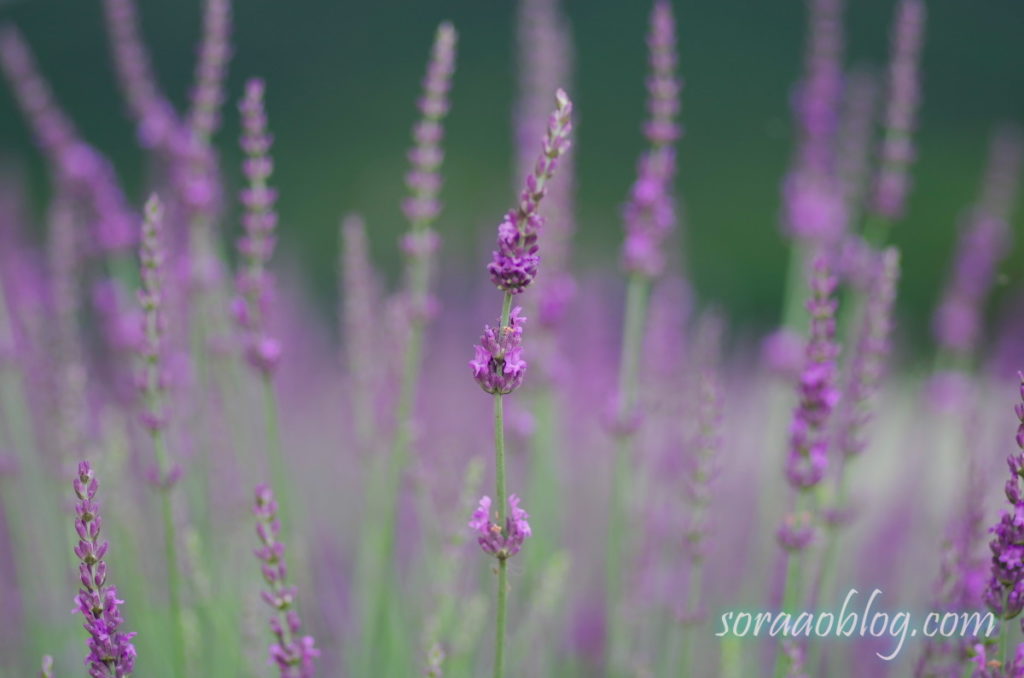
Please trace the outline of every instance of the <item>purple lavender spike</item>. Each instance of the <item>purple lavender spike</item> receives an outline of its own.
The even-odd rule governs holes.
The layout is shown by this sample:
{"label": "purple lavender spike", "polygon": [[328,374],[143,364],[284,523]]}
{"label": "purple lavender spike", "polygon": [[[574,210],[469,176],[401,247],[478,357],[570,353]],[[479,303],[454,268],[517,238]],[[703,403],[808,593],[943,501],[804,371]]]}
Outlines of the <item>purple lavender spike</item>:
{"label": "purple lavender spike", "polygon": [[43,657],[41,664],[40,678],[53,678],[53,658],[48,655]]}
{"label": "purple lavender spike", "polygon": [[920,76],[919,71],[926,15],[924,0],[900,0],[894,19],[888,81],[888,99],[885,117],[885,134],[880,151],[881,167],[875,183],[872,208],[875,213],[889,221],[899,220],[903,215],[910,186],[909,170],[915,156],[913,137],[917,121],[917,111],[920,101]]}
{"label": "purple lavender spike", "polygon": [[825,435],[825,426],[839,398],[836,360],[840,349],[835,341],[835,316],[837,305],[835,298],[836,281],[822,255],[814,261],[811,283],[811,297],[807,305],[811,320],[810,334],[806,348],[805,363],[799,386],[799,403],[794,413],[790,431],[789,455],[786,464],[786,477],[792,487],[801,493],[819,484],[826,470],[828,441]]}
{"label": "purple lavender spike", "polygon": [[498,244],[487,267],[492,281],[498,289],[509,294],[519,294],[535,280],[540,259],[538,252],[538,237],[545,221],[538,211],[541,202],[546,194],[548,182],[554,175],[559,160],[570,148],[572,102],[561,88],[556,94],[556,108],[550,117],[541,152],[531,173],[527,176],[518,206],[508,212],[498,228]]}
{"label": "purple lavender spike", "polygon": [[49,86],[40,74],[28,45],[14,26],[0,26],[0,65],[12,87],[16,99],[33,132],[37,143],[46,154],[61,190],[86,205],[98,253],[118,252],[130,248],[135,242],[135,218],[129,210],[112,165],[93,147],[81,139],[73,124],[58,107]]}
{"label": "purple lavender spike", "polygon": [[836,445],[838,452],[847,456],[857,455],[866,448],[864,429],[873,417],[871,402],[878,389],[890,348],[890,337],[892,325],[892,313],[899,276],[900,264],[899,252],[894,248],[887,248],[876,262],[874,279],[870,289],[866,308],[851,359],[850,373],[841,398],[843,405],[838,414]]}
{"label": "purple lavender spike", "polygon": [[1014,127],[1003,127],[994,134],[990,145],[988,165],[979,200],[967,215],[960,238],[954,269],[934,318],[933,327],[940,348],[953,356],[965,358],[970,356],[978,345],[985,302],[995,278],[997,265],[1008,250],[1011,236],[1010,218],[1019,183],[1024,145],[1020,131]]}
{"label": "purple lavender spike", "polygon": [[527,364],[522,358],[522,338],[523,328],[526,318],[521,317],[521,307],[516,307],[510,311],[507,324],[494,328],[486,326],[479,345],[475,346],[475,357],[469,364],[472,370],[474,378],[484,391],[491,394],[504,395],[511,393],[522,384],[525,375]]}
{"label": "purple lavender spike", "polygon": [[637,176],[624,211],[625,238],[622,253],[624,271],[654,278],[663,271],[665,264],[663,251],[666,238],[675,227],[676,217],[672,186],[676,169],[674,145],[682,133],[676,118],[679,114],[681,83],[676,73],[677,62],[674,20],[670,3],[660,0],[652,8],[648,41],[651,74],[648,79],[648,118],[643,129],[651,148],[639,159]]}
{"label": "purple lavender spike", "polygon": [[150,58],[141,38],[137,8],[134,0],[104,0],[104,8],[112,55],[122,92],[132,116],[137,124],[139,142],[145,147],[172,150],[179,141],[181,123],[171,104],[159,89],[154,75]]}
{"label": "purple lavender spike", "polygon": [[273,296],[273,281],[267,267],[276,245],[277,214],[274,208],[277,193],[267,182],[273,170],[273,164],[269,152],[273,140],[267,129],[267,119],[264,107],[264,82],[258,79],[250,79],[246,85],[245,95],[239,107],[243,117],[243,133],[241,144],[247,156],[243,167],[249,185],[241,194],[241,200],[245,208],[243,219],[244,235],[238,240],[237,247],[243,261],[243,267],[237,277],[237,296],[232,305],[237,323],[246,335],[244,353],[251,366],[265,376],[272,375],[280,360],[282,349],[279,341],[268,333],[267,318]]}
{"label": "purple lavender spike", "polygon": [[231,53],[230,35],[232,26],[232,13],[231,0],[204,0],[203,33],[195,70],[194,81],[187,121],[188,126],[203,145],[207,145],[219,126],[221,109],[225,98],[224,85]]}
{"label": "purple lavender spike", "polygon": [[131,640],[137,633],[118,630],[124,621],[119,608],[124,601],[118,599],[116,587],[107,584],[108,569],[104,559],[110,544],[100,538],[102,521],[99,512],[99,506],[95,499],[98,489],[98,483],[89,463],[84,461],[79,463],[76,477],[72,484],[78,501],[75,507],[75,527],[79,540],[74,552],[81,562],[79,569],[81,587],[75,598],[75,611],[83,615],[85,628],[90,636],[88,641],[89,653],[86,659],[92,678],[122,678],[132,674],[136,658],[136,650]]}
{"label": "purple lavender spike", "polygon": [[805,74],[794,99],[794,105],[799,131],[799,142],[794,165],[785,180],[784,189],[786,215],[784,220],[787,231],[794,238],[828,243],[834,241],[845,226],[843,194],[836,175],[834,147],[838,121],[838,109],[843,86],[842,61],[843,44],[842,25],[843,0],[811,0]]}
{"label": "purple lavender spike", "polygon": [[532,535],[527,512],[519,506],[520,499],[515,493],[508,496],[509,509],[506,514],[504,527],[491,520],[491,499],[487,495],[481,498],[478,507],[474,512],[468,526],[478,534],[478,543],[484,552],[494,556],[500,560],[504,560],[513,556],[519,552],[526,538]]}
{"label": "purple lavender spike", "polygon": [[315,673],[315,660],[320,654],[311,635],[302,635],[302,624],[296,608],[297,589],[287,583],[287,569],[284,544],[279,541],[280,523],[278,516],[278,505],[269,486],[260,484],[255,491],[255,502],[253,510],[257,520],[256,531],[261,545],[254,553],[260,561],[263,578],[268,588],[260,594],[265,603],[275,610],[275,616],[270,619],[270,626],[276,642],[270,646],[270,659],[279,669],[281,678],[312,678]]}

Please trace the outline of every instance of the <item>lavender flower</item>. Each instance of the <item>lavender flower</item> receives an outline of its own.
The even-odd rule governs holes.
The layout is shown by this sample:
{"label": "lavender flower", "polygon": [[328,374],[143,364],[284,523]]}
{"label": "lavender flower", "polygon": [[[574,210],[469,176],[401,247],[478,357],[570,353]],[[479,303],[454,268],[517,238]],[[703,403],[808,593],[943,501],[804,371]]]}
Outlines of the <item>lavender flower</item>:
{"label": "lavender flower", "polygon": [[41,665],[40,678],[53,678],[53,658],[48,655],[43,657]]}
{"label": "lavender flower", "polygon": [[899,275],[900,261],[899,252],[894,248],[889,248],[882,253],[875,266],[876,272],[869,294],[863,320],[851,360],[850,372],[843,396],[844,407],[840,413],[837,434],[837,449],[844,455],[856,455],[863,451],[866,445],[863,435],[863,430],[872,418],[870,402],[878,388],[890,347],[889,340],[892,323],[892,311]]}
{"label": "lavender flower", "polygon": [[145,148],[157,148],[173,152],[175,145],[180,143],[180,122],[171,104],[159,90],[152,68],[150,57],[141,41],[138,15],[134,0],[104,0],[104,8],[114,64],[122,91],[131,113],[137,124],[139,141]]}
{"label": "lavender flower", "polygon": [[246,211],[243,220],[245,232],[236,245],[244,263],[236,281],[238,293],[233,305],[236,321],[246,334],[245,358],[252,366],[266,376],[271,375],[277,367],[282,351],[280,342],[267,333],[266,322],[273,290],[272,279],[266,268],[276,245],[275,229],[277,224],[277,214],[273,207],[277,197],[276,190],[268,186],[267,182],[273,170],[273,163],[269,154],[272,138],[267,129],[267,119],[264,107],[264,85],[262,80],[252,79],[246,83],[245,95],[239,106],[243,117],[242,147],[247,155],[243,168],[250,186],[241,193],[241,199]]}
{"label": "lavender flower", "polygon": [[195,81],[191,95],[191,104],[187,124],[202,145],[206,145],[220,123],[220,109],[224,100],[224,84],[228,62],[231,55],[230,35],[231,27],[231,0],[204,0],[203,33],[194,77]]}
{"label": "lavender flower", "polygon": [[48,85],[39,72],[31,51],[18,30],[12,26],[0,26],[0,64],[12,87],[14,95],[34,133],[37,143],[46,154],[62,190],[86,207],[98,253],[120,251],[133,245],[135,241],[135,218],[127,207],[127,201],[119,185],[113,165],[93,147],[80,138],[73,124],[59,108]]}
{"label": "lavender flower", "polygon": [[676,121],[680,108],[681,83],[676,74],[677,62],[674,21],[670,3],[664,0],[657,0],[652,9],[648,39],[651,74],[648,80],[648,119],[643,129],[651,148],[639,159],[637,178],[632,188],[624,213],[626,235],[623,246],[623,268],[628,272],[655,278],[665,267],[663,251],[665,239],[674,227],[676,218],[672,187],[676,166],[673,144],[682,133]]}
{"label": "lavender flower", "polygon": [[540,259],[538,253],[538,235],[545,221],[537,210],[546,192],[546,184],[553,177],[559,158],[570,148],[570,142],[572,103],[562,89],[556,93],[556,107],[549,120],[548,129],[542,145],[542,150],[532,173],[528,175],[517,207],[509,211],[499,226],[497,247],[487,268],[493,283],[502,291],[511,294],[521,293],[536,277]]}
{"label": "lavender flower", "polygon": [[260,594],[264,601],[276,611],[276,616],[271,618],[270,626],[276,642],[270,646],[270,659],[279,669],[281,678],[312,678],[315,672],[314,661],[320,654],[311,635],[301,635],[301,621],[295,606],[297,588],[287,585],[287,568],[284,556],[285,546],[279,541],[280,523],[277,515],[278,505],[269,486],[260,484],[255,491],[254,513],[257,519],[256,531],[261,545],[254,553],[262,564],[261,568],[264,580],[268,588]]}
{"label": "lavender flower", "polygon": [[519,506],[520,498],[512,493],[508,498],[509,510],[506,515],[504,527],[490,519],[491,511],[491,498],[485,495],[481,498],[478,507],[474,512],[468,526],[478,533],[478,542],[485,553],[493,555],[500,560],[506,560],[520,551],[525,540],[532,535],[527,512]]}
{"label": "lavender flower", "polygon": [[842,23],[843,0],[811,0],[810,5],[810,25],[804,78],[796,95],[794,104],[798,121],[800,139],[794,166],[786,178],[784,187],[787,229],[793,237],[831,243],[845,226],[843,194],[837,178],[833,151],[838,119],[838,107],[843,85],[841,61],[843,48]]}
{"label": "lavender flower", "polygon": [[138,296],[143,313],[142,324],[142,339],[139,345],[139,353],[144,365],[139,382],[142,393],[144,409],[141,419],[144,426],[154,432],[165,429],[167,422],[163,404],[167,383],[162,354],[163,336],[166,330],[164,290],[163,286],[164,266],[166,254],[163,239],[163,205],[154,193],[146,203],[140,251],[140,269],[141,287]]}
{"label": "lavender flower", "polygon": [[110,544],[100,538],[102,522],[95,499],[98,489],[98,483],[89,462],[79,462],[77,475],[72,484],[78,501],[75,507],[75,528],[79,538],[75,553],[81,562],[79,567],[81,588],[75,598],[76,612],[80,612],[85,619],[84,626],[90,636],[88,643],[90,652],[86,659],[91,678],[120,678],[131,674],[136,660],[136,651],[131,639],[137,634],[133,632],[126,633],[118,630],[124,620],[120,612],[122,601],[117,598],[116,587],[107,585],[107,566],[104,559]]}
{"label": "lavender flower", "polygon": [[880,216],[889,220],[896,220],[902,217],[910,185],[909,168],[915,156],[912,135],[914,131],[920,97],[919,66],[926,12],[924,0],[900,0],[893,26],[892,47],[889,69],[888,100],[885,121],[886,130],[880,151],[881,167],[875,185],[872,208]]}
{"label": "lavender flower", "polygon": [[1005,486],[1006,496],[1012,507],[1012,511],[1004,511],[999,522],[989,530],[995,535],[990,544],[992,554],[990,579],[983,597],[990,610],[1002,620],[1007,621],[1017,617],[1024,608],[1024,494],[1021,489],[1021,481],[1024,477],[1024,374],[1020,374],[1020,390],[1021,402],[1014,407],[1019,421],[1016,442],[1021,451],[1008,457],[1007,461],[1011,476]]}
{"label": "lavender flower", "polygon": [[933,327],[940,347],[951,354],[962,357],[969,356],[976,347],[981,329],[984,303],[994,279],[996,266],[1008,250],[1011,233],[1009,220],[1016,196],[1024,148],[1019,131],[1015,128],[1003,128],[993,135],[989,153],[989,159],[981,197],[969,213],[960,237],[954,269],[934,319]]}
{"label": "lavender flower", "polygon": [[522,349],[521,345],[523,329],[526,318],[521,316],[521,307],[515,307],[510,313],[507,325],[494,328],[486,326],[479,345],[475,346],[475,357],[469,364],[477,383],[488,393],[499,395],[509,394],[521,385],[525,376],[527,364],[522,358]]}
{"label": "lavender flower", "polygon": [[824,475],[827,463],[827,439],[824,434],[824,427],[839,398],[839,392],[836,386],[838,346],[835,342],[835,315],[837,303],[834,297],[836,281],[829,271],[824,257],[818,257],[814,263],[811,281],[811,298],[806,305],[811,317],[810,337],[807,344],[804,369],[799,384],[799,403],[794,413],[790,431],[790,451],[786,466],[786,476],[792,486],[800,490],[806,490],[820,482]]}

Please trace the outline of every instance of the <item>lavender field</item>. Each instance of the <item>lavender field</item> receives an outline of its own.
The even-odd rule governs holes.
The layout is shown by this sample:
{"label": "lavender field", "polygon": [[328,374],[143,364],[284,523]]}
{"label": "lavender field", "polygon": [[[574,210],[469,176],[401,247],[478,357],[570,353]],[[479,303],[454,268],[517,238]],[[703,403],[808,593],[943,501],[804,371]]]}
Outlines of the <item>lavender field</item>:
{"label": "lavender field", "polygon": [[[158,74],[156,45],[142,28],[147,2],[97,0],[95,11],[119,99],[106,102],[115,132],[144,157],[142,172],[127,170],[87,134],[53,80],[45,40],[0,11],[0,84],[18,112],[32,159],[0,146],[0,678],[240,676],[685,678],[771,676],[1024,677],[1024,272],[1011,261],[1019,229],[1024,143],[1020,117],[985,112],[989,141],[947,190],[975,196],[929,227],[957,240],[948,258],[927,244],[900,246],[926,159],[918,139],[930,81],[924,60],[932,5],[924,0],[886,2],[888,23],[871,26],[887,57],[872,70],[848,59],[851,2],[806,0],[801,62],[790,76],[788,168],[759,178],[778,206],[742,226],[752,232],[773,228],[786,249],[786,273],[772,279],[782,301],[770,328],[747,322],[735,293],[696,283],[692,264],[712,256],[693,245],[723,225],[688,210],[687,112],[692,88],[684,86],[688,3],[648,0],[646,28],[620,37],[646,51],[647,69],[629,73],[641,96],[622,102],[645,117],[617,131],[642,149],[619,188],[615,258],[589,252],[581,149],[618,141],[582,134],[588,123],[574,23],[561,0],[518,0],[514,7],[515,69],[492,76],[515,97],[508,121],[515,186],[478,186],[480,194],[504,196],[484,223],[454,223],[472,192],[451,190],[453,101],[488,107],[487,98],[459,99],[462,33],[456,21],[419,25],[419,88],[397,92],[414,124],[385,132],[409,141],[404,170],[388,180],[403,187],[401,237],[373,223],[375,191],[345,196],[332,224],[332,293],[312,294],[315,266],[288,242],[313,238],[306,225],[280,218],[275,140],[302,135],[301,125],[275,125],[275,78],[231,73],[243,41],[230,0],[203,0],[188,96],[167,91]],[[921,337],[900,294],[923,269],[940,281]],[[744,277],[737,260],[718,256],[712,264],[728,279]],[[337,159],[375,175],[373,156]],[[373,120],[374,101],[346,101]],[[347,67],[374,73],[371,58]]]}

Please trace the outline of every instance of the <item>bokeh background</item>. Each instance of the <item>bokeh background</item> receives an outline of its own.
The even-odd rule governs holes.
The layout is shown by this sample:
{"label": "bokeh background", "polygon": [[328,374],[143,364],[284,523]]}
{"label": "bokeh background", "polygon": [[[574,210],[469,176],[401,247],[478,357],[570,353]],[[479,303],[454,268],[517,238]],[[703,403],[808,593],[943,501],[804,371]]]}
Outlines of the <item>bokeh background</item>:
{"label": "bokeh background", "polygon": [[[399,208],[415,99],[435,25],[451,18],[461,35],[447,143],[445,209],[439,228],[445,238],[445,267],[484,266],[473,259],[493,238],[493,227],[514,194],[511,109],[516,95],[515,3],[508,0],[301,0],[249,0],[235,5],[235,45],[229,88],[232,101],[218,140],[229,183],[238,183],[236,101],[245,77],[266,77],[281,199],[281,248],[326,310],[334,305],[337,220],[347,211],[358,210],[368,218],[376,260],[388,272],[397,269],[396,239],[406,226]],[[799,0],[676,1],[685,89],[679,184],[686,209],[686,229],[678,244],[699,298],[723,305],[739,328],[762,332],[778,319],[788,254],[778,227],[779,187],[793,145],[789,97],[801,68],[806,5]],[[924,94],[914,186],[908,216],[892,237],[903,250],[905,270],[900,298],[904,339],[914,346],[927,341],[930,314],[954,248],[957,219],[976,194],[990,130],[998,120],[1024,121],[1024,3],[1019,0],[931,0],[923,62]],[[615,270],[621,231],[619,213],[643,144],[639,129],[643,111],[647,3],[621,0],[567,0],[577,50],[575,82],[568,85],[577,105],[578,214],[577,263],[584,268]],[[85,137],[112,157],[128,192],[141,204],[143,160],[114,83],[99,0],[0,0],[0,20],[22,27],[62,105],[73,114]],[[144,30],[163,89],[181,106],[186,99],[200,23],[198,1],[148,0],[139,4]],[[847,8],[847,63],[884,72],[894,0],[857,0]],[[43,205],[48,189],[43,164],[5,86],[0,88],[0,154],[27,167],[36,205]],[[1006,308],[1017,293],[1024,293],[1024,214],[1015,217],[1016,246],[1003,267],[993,306]]]}

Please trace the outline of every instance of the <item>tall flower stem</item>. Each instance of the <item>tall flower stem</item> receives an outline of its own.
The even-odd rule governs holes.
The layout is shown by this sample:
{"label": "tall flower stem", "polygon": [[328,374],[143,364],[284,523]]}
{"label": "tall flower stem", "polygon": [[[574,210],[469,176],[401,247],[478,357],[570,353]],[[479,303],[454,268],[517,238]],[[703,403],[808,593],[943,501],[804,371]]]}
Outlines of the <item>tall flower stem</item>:
{"label": "tall flower stem", "polygon": [[[640,273],[632,273],[628,282],[623,331],[623,342],[620,358],[617,405],[615,413],[616,425],[621,428],[618,436],[612,481],[612,490],[609,523],[606,593],[609,610],[618,605],[622,587],[622,555],[624,551],[623,537],[627,530],[627,493],[630,486],[630,461],[633,455],[633,437],[628,420],[635,415],[638,367],[646,320],[651,282],[648,277]],[[609,650],[612,663],[620,660],[618,644],[622,637],[616,630],[616,617],[610,615],[608,620],[609,626]]]}
{"label": "tall flower stem", "polygon": [[290,490],[289,477],[285,462],[280,432],[280,419],[277,398],[272,377],[268,374],[263,374],[261,378],[264,404],[264,417],[266,428],[268,461],[271,473],[277,493],[281,498],[278,513],[282,523],[287,530],[289,518],[295,513],[289,509]]}
{"label": "tall flower stem", "polygon": [[[497,393],[494,397],[494,428],[496,463],[495,477],[496,481],[497,513],[497,524],[502,524],[504,520],[504,509],[506,493],[505,450],[503,408],[503,396]],[[504,654],[506,638],[507,584],[507,558],[499,558],[496,615],[494,678],[504,678]],[[507,307],[512,295],[506,295],[506,311],[503,311],[503,321],[507,322]]]}
{"label": "tall flower stem", "polygon": [[164,538],[165,562],[167,570],[167,582],[171,619],[171,641],[173,658],[172,663],[173,675],[179,678],[183,678],[187,675],[186,666],[186,654],[184,636],[184,622],[181,601],[181,578],[178,566],[177,537],[171,493],[172,483],[166,481],[171,471],[165,438],[161,430],[156,429],[152,431],[151,439],[157,459],[158,469],[161,480],[159,484],[160,499]]}

